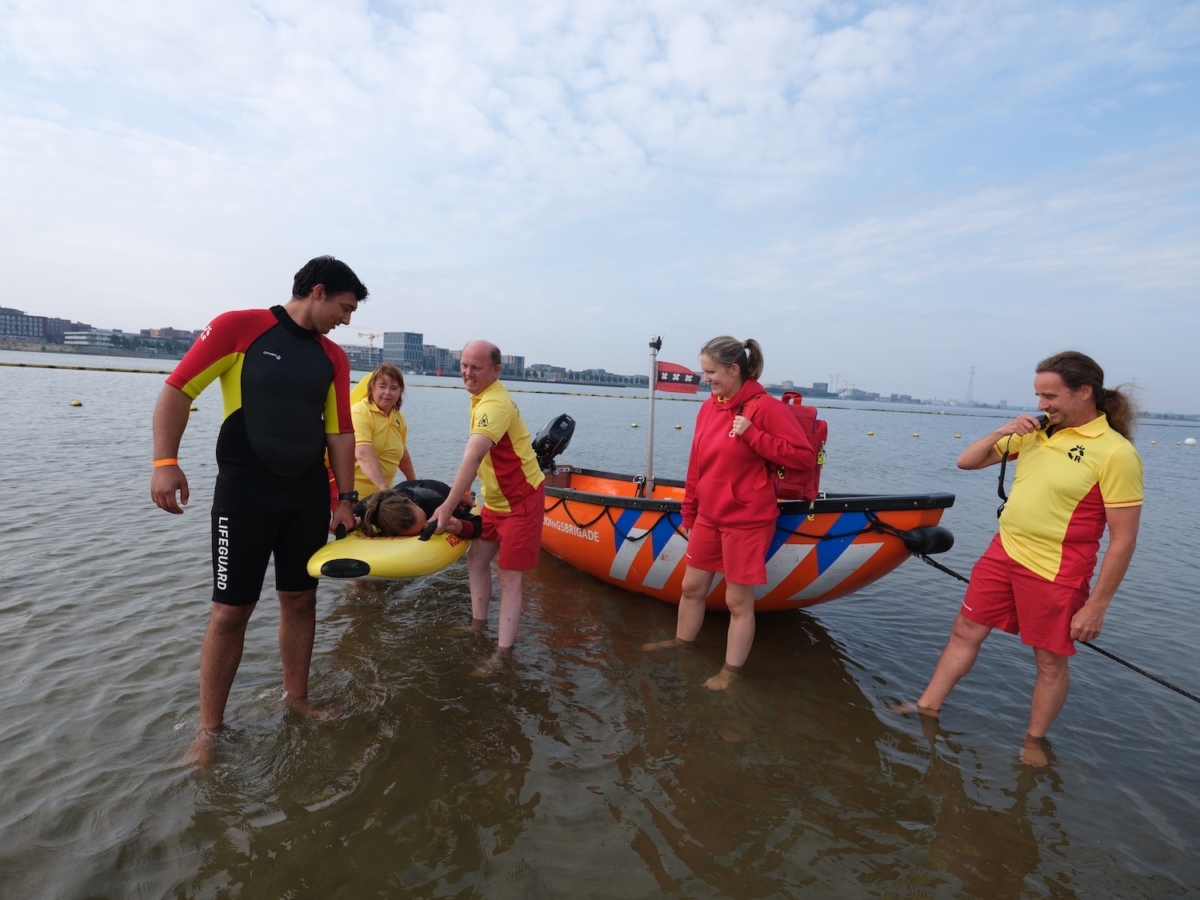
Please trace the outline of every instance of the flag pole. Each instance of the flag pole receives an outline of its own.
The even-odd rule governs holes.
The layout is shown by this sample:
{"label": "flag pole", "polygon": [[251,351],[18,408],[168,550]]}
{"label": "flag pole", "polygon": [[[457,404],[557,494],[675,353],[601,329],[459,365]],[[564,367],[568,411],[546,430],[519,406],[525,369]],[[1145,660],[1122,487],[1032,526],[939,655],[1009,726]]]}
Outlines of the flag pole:
{"label": "flag pole", "polygon": [[649,359],[650,363],[649,380],[647,460],[645,474],[645,497],[651,498],[653,494],[654,430],[654,412],[656,384],[658,375],[657,370],[657,354],[662,345],[662,336],[654,336],[649,343]]}

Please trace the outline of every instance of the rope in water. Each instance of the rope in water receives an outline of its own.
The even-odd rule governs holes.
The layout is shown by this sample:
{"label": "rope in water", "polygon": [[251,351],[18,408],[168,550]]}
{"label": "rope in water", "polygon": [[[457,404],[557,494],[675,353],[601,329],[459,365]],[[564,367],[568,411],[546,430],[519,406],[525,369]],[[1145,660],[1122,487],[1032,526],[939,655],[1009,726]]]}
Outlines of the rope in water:
{"label": "rope in water", "polygon": [[[1149,672],[1092,643],[1088,641],[1078,641],[1083,645],[1117,662],[1139,674],[1188,698],[1196,703],[1200,703],[1200,698],[1160,677]],[[924,562],[952,576],[965,583],[969,583],[970,579],[924,555],[918,555]]]}
{"label": "rope in water", "polygon": [[[1115,661],[1137,673],[1200,704],[1200,698],[1160,677],[1153,674],[1088,641],[1078,641],[1085,646]],[[871,516],[872,521],[866,528],[844,535],[806,535],[785,529],[776,529],[789,534],[825,540],[859,535],[871,531],[885,532],[901,538],[902,532]],[[592,519],[582,523],[575,518],[565,498],[559,498],[555,504],[548,508],[547,512],[562,506],[567,516],[577,528],[586,529],[606,516],[616,532],[620,532],[608,506]],[[913,553],[923,562],[969,585],[968,578],[922,553]],[[620,534],[623,540],[639,541],[647,537],[667,514],[663,512],[654,525],[639,536]],[[677,526],[673,529],[682,535]]]}

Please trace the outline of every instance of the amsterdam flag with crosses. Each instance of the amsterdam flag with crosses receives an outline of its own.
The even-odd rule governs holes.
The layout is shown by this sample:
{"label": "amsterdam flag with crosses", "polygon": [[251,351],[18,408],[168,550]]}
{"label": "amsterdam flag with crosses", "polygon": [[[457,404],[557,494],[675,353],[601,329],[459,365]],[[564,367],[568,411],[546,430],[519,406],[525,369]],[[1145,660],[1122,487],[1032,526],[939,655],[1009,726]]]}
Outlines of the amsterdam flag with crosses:
{"label": "amsterdam flag with crosses", "polygon": [[681,365],[659,361],[657,365],[657,374],[656,389],[662,391],[686,393],[694,394],[698,392],[701,375]]}

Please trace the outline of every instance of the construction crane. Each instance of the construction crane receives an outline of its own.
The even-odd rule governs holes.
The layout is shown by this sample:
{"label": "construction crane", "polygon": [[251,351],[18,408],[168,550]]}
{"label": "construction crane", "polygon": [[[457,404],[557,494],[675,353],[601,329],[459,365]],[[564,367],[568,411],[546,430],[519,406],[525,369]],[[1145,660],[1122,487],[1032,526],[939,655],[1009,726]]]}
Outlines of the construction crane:
{"label": "construction crane", "polygon": [[373,345],[374,339],[382,336],[382,333],[366,332],[360,332],[357,336],[365,338],[368,340],[368,346],[369,350],[373,350]]}

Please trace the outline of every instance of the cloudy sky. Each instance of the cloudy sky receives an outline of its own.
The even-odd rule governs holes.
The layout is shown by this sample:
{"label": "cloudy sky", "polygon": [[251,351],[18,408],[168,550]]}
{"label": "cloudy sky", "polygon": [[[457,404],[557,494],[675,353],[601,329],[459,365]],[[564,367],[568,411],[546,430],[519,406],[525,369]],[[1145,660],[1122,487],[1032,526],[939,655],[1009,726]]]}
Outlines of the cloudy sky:
{"label": "cloudy sky", "polygon": [[1200,412],[1200,2],[1073,2],[1006,0],[883,3],[750,0],[325,2],[321,0],[121,0],[0,0],[0,253],[7,289],[0,304],[114,328],[200,327],[220,310],[286,301],[293,273],[308,257],[329,252],[349,262],[372,290],[351,328],[333,333],[342,343],[362,343],[358,331],[411,330],[444,347],[486,336],[530,361],[631,373],[645,370],[647,337],[664,334],[663,359],[691,363],[702,341],[721,332],[760,339],[767,354],[766,380],[831,381],[872,390],[961,399],[974,365],[976,400],[1028,401],[1033,363],[1057,349],[1082,348],[1104,364],[1111,383],[1136,379],[1149,409]]}

